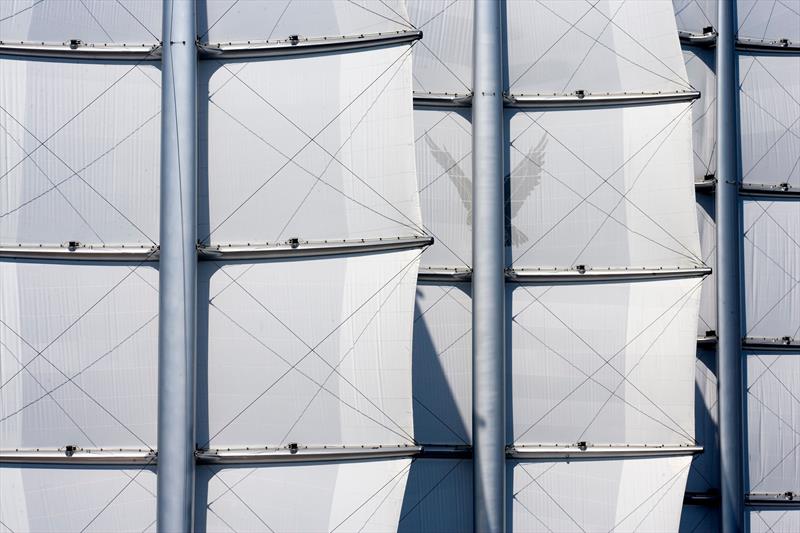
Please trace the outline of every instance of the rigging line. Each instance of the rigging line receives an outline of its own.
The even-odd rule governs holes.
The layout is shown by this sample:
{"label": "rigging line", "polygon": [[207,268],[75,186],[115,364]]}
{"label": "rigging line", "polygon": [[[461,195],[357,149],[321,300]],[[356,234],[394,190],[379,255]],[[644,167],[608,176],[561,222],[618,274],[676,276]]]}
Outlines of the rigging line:
{"label": "rigging line", "polygon": [[[26,369],[27,372],[41,389],[47,393],[43,397],[48,397],[75,427],[87,440],[92,446],[96,446],[95,442],[88,434],[57,400],[48,392],[46,388],[30,369]],[[11,349],[4,343],[0,340],[0,346],[5,347],[6,351],[11,354],[14,360],[20,365],[22,365],[21,361]],[[1,423],[8,417],[4,417],[0,422]]]}
{"label": "rigging line", "polygon": [[756,385],[759,380],[767,373],[767,371],[772,365],[776,364],[779,359],[778,357],[775,357],[773,361],[768,365],[761,361],[759,356],[757,356],[762,365],[765,367],[761,372],[750,384],[745,387],[745,392],[750,392],[751,388]]}
{"label": "rigging line", "polygon": [[[782,129],[787,130],[791,130],[791,126],[787,126],[777,117],[773,114],[767,109],[759,103],[756,99],[743,89],[740,89],[740,94],[742,94],[752,101],[757,107],[775,121]],[[789,131],[796,138],[800,139],[800,133]]]}
{"label": "rigging line", "polygon": [[[202,241],[207,241],[209,237],[246,204],[273,178],[307,147],[314,142],[316,138],[320,135],[378,81],[386,73],[400,61],[400,67],[410,55],[414,45],[412,44],[389,65],[352,100],[344,107],[307,142],[288,160],[280,167],[263,183],[248,196],[214,228],[211,231]],[[415,226],[419,227],[404,214],[402,215]],[[232,73],[224,63],[220,62],[228,71]],[[255,91],[256,96],[262,99],[264,98]],[[391,207],[397,210],[397,208],[387,201]],[[237,77],[237,80],[244,84],[241,78]],[[309,135],[302,130],[298,130],[305,135]],[[363,182],[363,181],[350,171],[353,175]],[[275,109],[273,106],[264,100],[269,105]],[[343,164],[342,165],[345,169],[349,171]]]}
{"label": "rigging line", "polygon": [[[412,81],[415,81],[419,86],[422,90],[424,92],[428,92],[427,88],[425,86],[412,70]],[[412,93],[413,93],[414,92],[412,87]],[[413,94],[412,94],[412,98],[413,98]],[[413,108],[413,103],[412,106]]]}
{"label": "rigging line", "polygon": [[325,174],[333,163],[334,159],[345,147],[351,140],[355,134],[374,107],[382,97],[400,70],[399,68],[389,79],[355,124],[350,130],[347,137],[333,154],[326,164],[324,168],[315,179],[308,191],[282,228],[275,239],[276,241],[280,239],[284,232],[294,219],[305,204],[305,203],[321,180],[321,176]]}
{"label": "rigging line", "polygon": [[220,22],[233,8],[235,6],[239,3],[239,0],[234,0],[230,6],[223,12],[221,16],[216,19],[206,30],[203,34],[198,37],[198,41],[202,40],[216,24]]}
{"label": "rigging line", "polygon": [[[436,420],[443,426],[454,436],[463,444],[468,446],[469,442],[457,432],[448,424],[431,409],[425,404],[415,395],[413,395],[411,400],[415,401],[432,416]],[[423,445],[424,448],[424,442]]]}
{"label": "rigging line", "polygon": [[0,23],[4,22],[13,18],[22,13],[32,9],[37,5],[45,1],[43,0],[35,0],[31,5],[0,19]]}
{"label": "rigging line", "polygon": [[228,485],[220,475],[214,477],[216,477],[225,487],[229,489],[227,492],[231,493],[237,499],[260,521],[270,532],[275,533],[275,532],[261,517],[235,490],[228,486]]}
{"label": "rigging line", "polygon": [[[759,205],[761,207],[762,211],[744,231],[744,235],[746,236],[753,230],[756,225],[763,217],[767,215],[768,208],[769,209],[777,202],[773,201],[769,201],[765,202],[758,200],[752,200],[752,203]],[[760,205],[763,203],[767,203],[767,207],[766,209]],[[777,221],[774,222],[781,228],[780,224],[777,224]]]}
{"label": "rigging line", "polygon": [[[384,411],[371,399],[359,389],[345,376],[338,370],[345,360],[355,349],[356,345],[385,304],[386,304],[402,282],[402,277],[389,293],[384,301],[378,305],[378,309],[369,320],[362,331],[355,339],[352,346],[335,366],[331,364],[320,354],[315,350],[319,345],[313,347],[309,344],[243,286],[237,281],[233,282],[251,299],[306,347],[314,353],[317,357],[321,361],[332,370],[321,384],[314,382],[319,387],[315,394],[290,429],[290,432],[303,416],[310,405],[331,377],[335,373],[356,392],[402,431],[410,441],[414,443],[414,438],[404,430],[402,426]],[[217,263],[223,273],[229,276],[221,266]],[[292,366],[288,361],[284,360],[287,365]],[[412,263],[404,268],[408,270]],[[343,403],[347,402],[337,397]],[[336,397],[335,393],[329,392]],[[369,418],[367,414],[361,413]]]}
{"label": "rigging line", "polygon": [[[564,22],[571,25],[567,29],[563,31],[559,37],[528,67],[518,76],[514,80],[509,83],[508,91],[510,92],[517,83],[523,77],[541,61],[561,40],[565,38],[574,27],[591,12],[592,8],[590,7],[587,11],[571,24],[566,20],[562,18]],[[545,7],[539,0],[536,2]],[[598,3],[602,0],[596,0],[595,4]]]}
{"label": "rigging line", "polygon": [[[4,213],[0,214],[0,219],[17,211],[42,197],[51,191],[57,188],[66,181],[76,176],[82,182],[104,202],[108,205],[143,236],[155,245],[155,241],[127,216],[84,178],[81,174],[84,170],[95,163],[100,159],[106,156],[148,123],[160,113],[160,111],[148,119],[128,136],[124,138],[79,171],[75,170],[48,146],[44,144],[45,140],[25,156],[21,161],[28,159],[40,147],[44,146],[45,150],[51,154],[69,170],[72,174],[55,184],[50,188]],[[0,109],[37,141],[39,140],[26,126],[19,121],[12,115],[0,104]]]}
{"label": "rigging line", "polygon": [[[532,517],[544,527],[549,533],[554,533],[552,529],[546,524],[537,516],[520,500],[516,494],[512,498]],[[531,481],[530,484],[534,484]]]}
{"label": "rigging line", "polygon": [[[101,243],[105,244],[105,242],[95,229],[91,225],[75,206],[69,199],[64,192],[56,188],[57,191],[62,198],[75,213],[83,223],[97,238]],[[10,138],[17,146],[21,151],[27,155],[27,152],[21,143],[15,138],[11,134],[5,127],[4,125],[0,123],[0,127],[9,139]],[[35,159],[31,159],[34,165],[50,184],[51,186],[55,187],[55,184],[52,179],[48,176]]]}
{"label": "rigging line", "polygon": [[[586,533],[586,531],[554,497],[541,485],[537,479],[532,478],[532,482],[537,485],[547,498],[556,505],[573,524],[575,524],[581,532]],[[523,471],[525,470],[523,467]]]}
{"label": "rigging line", "polygon": [[352,0],[346,0],[347,2],[356,6],[368,12],[378,16],[386,20],[406,27],[410,29],[415,29],[410,23],[406,23],[404,18],[403,22],[393,19],[366,7]]}
{"label": "rigging line", "polygon": [[444,476],[435,483],[414,505],[399,518],[398,524],[407,518],[420,505],[461,465],[465,461],[462,459],[458,459],[454,465],[446,472]]}
{"label": "rigging line", "polygon": [[442,295],[437,298],[430,306],[423,311],[416,317],[414,319],[414,324],[416,324],[426,313],[432,309],[441,301],[447,296],[449,292],[455,289],[455,287],[450,287],[446,290],[439,286],[440,290],[442,291]]}
{"label": "rigging line", "polygon": [[749,236],[745,235],[744,238],[751,243],[752,247],[763,254],[767,260],[774,265],[786,275],[791,281],[796,283],[800,282],[800,279],[796,278],[792,273],[785,269],[783,265],[771,258],[764,249],[756,244]]}
{"label": "rigging line", "polygon": [[714,105],[716,102],[716,96],[714,96],[709,102],[707,106],[702,111],[702,113],[696,116],[693,116],[692,125],[693,126],[699,122],[711,111],[716,109]]}
{"label": "rigging line", "polygon": [[[635,335],[603,364],[594,371],[590,376],[591,378],[598,373],[607,365],[623,352],[641,336],[646,332],[673,308],[693,293],[700,285],[700,283],[691,288],[648,324]],[[536,421],[532,424],[522,433],[515,437],[515,441],[522,437],[565,401],[573,394],[579,390],[590,378],[588,377],[580,383]]]}
{"label": "rigging line", "polygon": [[15,533],[16,532],[1,520],[0,521],[0,525],[1,525],[5,528],[11,533]]}
{"label": "rigging line", "polygon": [[765,25],[764,26],[764,30],[762,34],[762,40],[766,38],[766,34],[773,15],[774,14],[774,10],[777,3],[777,0],[773,0],[772,6],[767,20]]}
{"label": "rigging line", "polygon": [[[597,42],[602,47],[606,49],[619,58],[633,65],[640,69],[650,73],[657,77],[667,81],[686,88],[690,90],[694,90],[694,87],[689,83],[681,79],[679,83],[672,79],[642,65],[620,54],[613,48],[601,42],[596,38],[590,35],[586,32],[576,27],[578,31],[587,37]],[[541,0],[536,0],[546,9],[566,23],[570,23],[563,17],[545,4],[541,4]]]}
{"label": "rigging line", "polygon": [[[789,431],[797,436],[800,436],[800,432],[794,426],[792,421],[788,421],[781,417],[779,413],[778,413],[769,406],[761,399],[755,395],[752,391],[748,390],[747,394],[752,398],[777,419],[781,423],[786,426]],[[800,441],[797,445],[800,446]]]}
{"label": "rigging line", "polygon": [[[279,150],[262,137],[252,130],[226,110],[219,106],[216,102],[210,101],[217,108],[243,128],[287,160],[286,164],[282,166],[270,176],[266,180],[260,187],[261,189],[273,180],[290,163],[310,176],[314,178],[346,199],[367,210],[389,221],[397,224],[414,232],[418,232],[425,233],[419,227],[410,225],[400,220],[393,218],[362,202],[349,195],[341,189],[322,179],[321,174],[319,176],[301,165],[294,159],[298,154],[291,157]],[[210,242],[206,240],[226,221],[223,220],[212,232],[207,235],[204,241]]]}
{"label": "rigging line", "polygon": [[644,500],[633,509],[610,529],[608,533],[612,533],[641,507],[662,490],[666,485],[672,483],[673,486],[676,479],[689,469],[691,462],[688,463],[688,464],[679,470],[665,482],[659,486]]}
{"label": "rigging line", "polygon": [[472,330],[471,326],[470,328],[458,337],[442,350],[441,352],[437,353],[437,358],[440,358],[448,351],[460,341],[468,335]]}
{"label": "rigging line", "polygon": [[779,467],[784,463],[784,461],[794,454],[794,452],[800,448],[800,441],[795,446],[774,465],[756,484],[752,486],[751,490],[755,490]]}
{"label": "rigging line", "polygon": [[471,91],[470,87],[451,69],[449,65],[438,56],[431,48],[426,45],[424,41],[420,40],[420,44],[433,56],[435,60],[439,62],[445,69],[448,72],[464,87],[467,92]]}
{"label": "rigging line", "polygon": [[[267,37],[266,41],[269,42],[277,27],[286,12],[291,4],[293,0],[288,0],[286,4],[280,14]],[[241,72],[241,69],[238,71]]]}
{"label": "rigging line", "polygon": [[[617,209],[624,200],[630,202],[631,200],[626,196],[631,193],[650,164],[677,127],[682,123],[677,120],[671,131],[666,134],[655,148],[651,154],[644,163],[630,186],[625,190],[624,195],[619,198],[616,203],[608,212],[603,220],[573,260],[571,264],[575,264],[581,256],[600,232],[610,218],[612,213]],[[655,244],[660,245],[653,238],[652,240]],[[698,258],[701,262],[703,258]],[[632,229],[625,227],[630,231]]]}
{"label": "rigging line", "polygon": [[[78,377],[105,358],[111,354],[151,323],[158,315],[156,314],[146,322],[123,339],[121,341],[92,362],[87,366],[80,370],[71,377],[61,383],[48,391],[43,385],[41,389],[45,391],[45,394],[28,402],[16,410],[0,418],[0,423],[2,423],[53,393],[60,389]],[[0,340],[0,345],[4,345]],[[22,361],[17,361],[21,365]],[[31,375],[33,374],[28,370]]]}
{"label": "rigging line", "polygon": [[755,328],[768,316],[769,316],[774,309],[790,294],[797,288],[800,287],[800,281],[796,281],[784,295],[771,307],[767,310],[757,322],[748,328],[746,335],[750,335]]}
{"label": "rigging line", "polygon": [[764,64],[758,56],[754,56],[754,61],[758,63],[761,67],[773,80],[794,103],[800,106],[800,100],[797,99],[795,94],[791,91],[786,88],[784,84],[780,82]]}
{"label": "rigging line", "polygon": [[[323,343],[342,327],[396,278],[402,274],[419,259],[421,252],[412,258],[402,269],[395,274],[375,292],[371,295],[346,317],[322,339],[314,346],[314,350]],[[255,398],[242,409],[208,440],[203,444],[203,448],[207,447],[211,440],[217,436],[228,427],[278,383],[290,372],[314,352],[311,350],[304,355]]]}
{"label": "rigging line", "polygon": [[[740,75],[740,79],[737,84],[739,90],[741,90],[748,78],[750,74],[755,63],[755,56],[751,56],[750,59],[751,59],[744,76]],[[740,60],[748,56],[739,55]]]}
{"label": "rigging line", "polygon": [[141,533],[145,533],[146,532],[156,524],[156,520],[155,519],[149,523],[141,532]]}
{"label": "rigging line", "polygon": [[446,249],[467,268],[471,268],[468,262],[461,258],[454,250],[450,248],[444,240],[443,240],[427,226],[423,224],[426,234],[433,236],[435,239],[436,244],[440,245]]}
{"label": "rigging line", "polygon": [[[781,379],[772,369],[772,365],[767,367],[767,371],[772,375],[795,402],[800,406],[800,400],[790,388]],[[760,356],[756,356],[759,358],[760,360]]]}
{"label": "rigging line", "polygon": [[782,0],[778,0],[779,3],[788,10],[793,13],[799,16],[800,16],[800,11],[797,11],[795,10]]}
{"label": "rigging line", "polygon": [[711,166],[716,163],[715,155],[717,148],[717,142],[714,138],[708,160],[705,164],[705,170],[706,174],[710,174]]}
{"label": "rigging line", "polygon": [[692,0],[694,4],[695,4],[702,15],[705,19],[707,23],[708,24],[713,26],[714,22],[710,19],[703,8],[701,4],[698,0]]}
{"label": "rigging line", "polygon": [[238,533],[229,522],[222,518],[221,515],[214,510],[207,506],[207,510],[211,513],[221,522],[226,526],[231,533]]}
{"label": "rigging line", "polygon": [[549,466],[535,476],[534,477],[524,466],[521,462],[518,465],[520,469],[532,479],[524,486],[513,493],[511,496],[515,498],[533,484],[533,479],[539,479],[551,470],[561,463],[555,462],[551,462]]}
{"label": "rigging line", "polygon": [[[685,84],[694,90],[694,88],[689,80],[685,79],[660,58],[650,50],[650,47],[646,46],[613,20],[614,17],[610,18],[607,15],[597,8],[596,9],[596,4],[591,7],[596,10],[599,14],[605,18],[618,29],[621,31],[635,43],[644,51],[655,59],[665,67],[670,72],[677,77],[680,82]],[[584,0],[589,4],[589,0]],[[682,61],[680,65],[684,65]]]}
{"label": "rigging line", "polygon": [[[111,84],[104,89],[84,106],[80,110],[37,145],[30,153],[30,154],[13,165],[0,175],[0,182],[11,172],[21,164],[40,148],[43,146],[71,123],[118,84],[123,81],[125,77],[151,57],[157,50],[154,46],[146,55],[140,59]],[[3,107],[2,110],[11,116]]]}
{"label": "rigging line", "polygon": [[106,36],[109,40],[109,41],[113,42],[114,40],[95,16],[85,3],[84,0],[79,0],[80,3],[88,13],[90,17]]}
{"label": "rigging line", "polygon": [[[627,165],[652,142],[657,138],[674,122],[679,122],[691,107],[691,103],[680,113],[674,117],[659,131],[639,148],[608,176],[604,178],[585,161],[537,122],[537,126],[554,139],[589,170],[600,178],[601,182],[585,196],[577,204],[518,256],[514,263],[523,257],[545,237],[592,196],[596,192],[605,185],[609,187],[624,198],[625,194],[608,181]],[[645,216],[649,220],[686,250],[692,257],[679,253],[684,257],[702,262],[693,252],[634,203],[629,201],[630,205]]]}
{"label": "rigging line", "polygon": [[155,459],[155,457],[151,457],[146,464],[139,468],[135,475],[132,476],[123,486],[87,524],[81,529],[81,533],[83,533],[116,501],[119,497],[138,477],[141,473],[148,469]]}
{"label": "rigging line", "polygon": [[653,513],[659,506],[664,499],[670,492],[675,486],[679,478],[675,477],[669,487],[664,490],[661,495],[656,501],[651,508],[637,524],[633,530],[633,533],[636,533],[642,525]]}
{"label": "rigging line", "polygon": [[366,528],[368,523],[371,521],[380,509],[385,503],[388,498],[395,490],[398,486],[403,481],[402,476],[396,480],[391,488],[387,491],[385,496],[381,500],[359,529],[358,532],[359,533],[363,532],[364,528]]}
{"label": "rigging line", "polygon": [[460,0],[453,0],[442,9],[430,18],[416,28],[421,30],[421,29],[434,20],[440,16],[445,12]]}
{"label": "rigging line", "polygon": [[[381,74],[362,91],[357,96],[317,133],[311,136],[279,109],[260,94],[249,84],[235,74],[236,79],[259,99],[266,104],[309,140],[292,157],[293,160],[307,147],[312,143],[321,149],[351,175],[407,220],[416,226],[415,222],[382,195],[366,181],[320,143],[316,139],[350,107],[373,85],[388,71],[384,70]],[[399,72],[411,56],[411,50],[415,43],[420,41],[416,41],[404,51],[398,59],[405,57],[399,66],[386,83],[385,89]],[[222,64],[224,68],[233,74],[226,64]],[[395,61],[390,67],[394,65]]]}
{"label": "rigging line", "polygon": [[0,391],[25,368],[39,357],[44,357],[43,353],[62,337],[90,312],[132,275],[134,270],[140,266],[154,254],[156,250],[153,250],[131,270],[117,282],[106,292],[71,323],[55,337],[42,349],[38,350],[30,343],[9,326],[0,317],[0,324],[4,325],[37,354],[30,360],[19,370],[4,382],[0,386]]}
{"label": "rigging line", "polygon": [[114,1],[124,10],[146,31],[154,38],[156,42],[160,42],[160,39],[132,12],[119,0]]}
{"label": "rigging line", "polygon": [[[471,307],[465,305],[456,298],[451,294],[448,292],[447,296],[451,299],[460,307],[465,311],[470,314],[471,314]],[[453,282],[454,288],[455,287],[457,282]],[[441,289],[441,286],[438,287]]]}
{"label": "rigging line", "polygon": [[[585,384],[590,381],[594,383],[611,394],[611,395],[600,408],[593,419],[591,420],[589,426],[594,421],[608,402],[615,397],[622,401],[625,405],[673,433],[692,441],[696,440],[686,433],[684,429],[667,415],[667,418],[677,426],[677,429],[668,425],[663,421],[646,412],[629,401],[624,397],[617,393],[619,385],[613,390],[593,377],[597,372],[590,375],[585,372],[578,366],[556,350],[547,344],[527,328],[518,322],[517,323],[522,329],[546,348],[587,378],[579,385],[579,389]],[[560,402],[544,415],[546,416],[563,402]],[[576,440],[580,441],[588,426]],[[621,383],[628,381],[624,377]],[[570,393],[564,400],[569,397]],[[520,438],[525,435],[523,433]],[[656,408],[660,410],[657,405]]]}
{"label": "rigging line", "polygon": [[472,154],[472,150],[469,150],[460,158],[454,162],[451,166],[447,168],[439,174],[418,191],[419,193],[423,192],[433,185],[440,179],[444,176],[448,174],[450,171],[459,166],[459,164]]}
{"label": "rigging line", "polygon": [[333,533],[368,503],[393,481],[410,470],[411,466],[416,462],[417,457],[412,457],[408,464],[404,467],[388,481],[378,489],[364,501],[329,532],[329,533]]}
{"label": "rigging line", "polygon": [[410,27],[416,29],[412,22],[405,17],[399,13],[385,2],[384,0],[379,0],[381,4],[382,4],[399,18]]}
{"label": "rigging line", "polygon": [[737,29],[737,36],[752,13],[756,5],[758,5],[758,1],[754,0],[749,10],[745,16],[742,20]]}
{"label": "rigging line", "polygon": [[443,116],[436,121],[431,127],[426,130],[420,135],[414,139],[415,146],[419,141],[425,137],[434,129],[448,117],[453,111],[448,111],[443,114]]}
{"label": "rigging line", "polygon": [[758,518],[766,527],[768,532],[775,533],[773,526],[777,526],[779,521],[783,519],[783,518],[789,511],[784,511],[776,521],[771,525],[761,516],[762,512],[760,509],[755,511],[750,514],[755,514]]}

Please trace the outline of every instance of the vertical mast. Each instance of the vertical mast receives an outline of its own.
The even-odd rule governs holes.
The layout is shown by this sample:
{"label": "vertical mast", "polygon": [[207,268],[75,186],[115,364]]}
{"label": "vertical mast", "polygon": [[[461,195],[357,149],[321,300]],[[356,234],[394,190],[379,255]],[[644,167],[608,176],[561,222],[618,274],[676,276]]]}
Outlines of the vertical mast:
{"label": "vertical mast", "polygon": [[163,0],[163,24],[161,152],[159,340],[157,530],[165,532],[192,532],[194,498],[196,294],[197,265],[196,246],[197,119],[196,110],[197,63],[195,17],[195,2],[188,0]]}
{"label": "vertical mast", "polygon": [[718,85],[717,94],[718,181],[716,195],[717,247],[718,366],[719,394],[719,416],[722,531],[726,533],[743,531],[742,448],[742,395],[740,289],[741,284],[739,247],[740,233],[738,187],[737,106],[737,76],[735,46],[736,34],[736,6],[731,0],[718,0],[719,17],[716,56]]}
{"label": "vertical mast", "polygon": [[502,81],[502,37],[500,13],[500,3],[493,0],[477,0],[474,5],[473,104],[473,217],[473,325],[472,329],[473,351],[473,423],[474,469],[474,527],[477,532],[500,532],[505,530],[505,407],[504,238],[504,199],[502,145],[503,90]]}

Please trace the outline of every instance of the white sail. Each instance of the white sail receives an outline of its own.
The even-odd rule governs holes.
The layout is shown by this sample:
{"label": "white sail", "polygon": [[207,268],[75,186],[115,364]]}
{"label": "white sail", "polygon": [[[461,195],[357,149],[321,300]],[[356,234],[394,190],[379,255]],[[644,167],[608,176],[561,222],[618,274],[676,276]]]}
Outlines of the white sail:
{"label": "white sail", "polygon": [[789,533],[796,532],[800,527],[800,513],[778,509],[761,509],[748,511],[748,521],[751,533]]}
{"label": "white sail", "polygon": [[800,43],[800,0],[784,0],[772,2],[760,0],[737,0],[738,34],[739,39],[772,40],[787,39],[794,43]]}
{"label": "white sail", "polygon": [[676,22],[679,30],[695,33],[703,33],[704,29],[709,27],[716,28],[718,19],[717,8],[717,0],[672,0],[674,6]]}
{"label": "white sail", "polygon": [[699,100],[694,103],[692,109],[692,131],[694,160],[694,177],[696,181],[701,181],[716,174],[716,79],[714,50],[695,46],[684,46],[683,55],[689,79],[693,87],[699,91],[701,95]]}

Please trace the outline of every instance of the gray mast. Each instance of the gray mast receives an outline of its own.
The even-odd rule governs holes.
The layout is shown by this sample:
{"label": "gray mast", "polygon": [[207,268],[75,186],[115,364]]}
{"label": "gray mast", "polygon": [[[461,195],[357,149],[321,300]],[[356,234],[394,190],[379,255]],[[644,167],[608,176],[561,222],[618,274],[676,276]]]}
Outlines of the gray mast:
{"label": "gray mast", "polygon": [[504,239],[504,201],[502,131],[503,106],[502,91],[502,40],[500,3],[494,0],[476,0],[474,7],[473,99],[472,103],[473,223],[472,281],[473,303],[472,324],[473,368],[474,527],[477,532],[503,532],[505,528],[505,404]]}
{"label": "gray mast", "polygon": [[197,62],[195,16],[195,2],[191,0],[163,0],[163,15],[161,150],[159,336],[157,530],[163,532],[186,532],[193,531],[195,424],[195,374],[197,261],[196,242],[197,120],[196,112]]}
{"label": "gray mast", "polygon": [[742,454],[742,342],[740,308],[740,290],[741,282],[739,245],[740,229],[738,186],[737,111],[736,24],[736,5],[732,0],[718,0],[719,17],[716,50],[717,80],[717,128],[718,150],[716,204],[717,267],[716,271],[717,289],[718,336],[719,421],[722,531],[726,533],[743,531],[744,520],[742,478],[743,465]]}

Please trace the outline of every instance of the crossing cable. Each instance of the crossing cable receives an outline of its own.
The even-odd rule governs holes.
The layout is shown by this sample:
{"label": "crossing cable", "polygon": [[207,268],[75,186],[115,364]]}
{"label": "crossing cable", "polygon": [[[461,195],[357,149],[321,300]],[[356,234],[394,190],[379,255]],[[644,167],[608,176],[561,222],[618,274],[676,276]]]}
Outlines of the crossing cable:
{"label": "crossing cable", "polygon": [[4,22],[13,18],[22,13],[32,9],[37,5],[45,1],[43,0],[35,0],[32,4],[16,12],[2,18],[0,18],[0,23]]}
{"label": "crossing cable", "polygon": [[451,0],[449,4],[448,4],[442,9],[434,15],[415,28],[420,29],[420,30],[447,11],[456,3],[465,0]]}
{"label": "crossing cable", "polygon": [[234,490],[223,480],[221,475],[214,475],[227,489],[226,494],[229,492],[253,514],[270,532],[275,533],[275,532],[247,502]]}
{"label": "crossing cable", "polygon": [[398,524],[410,516],[414,511],[420,505],[461,465],[464,461],[464,459],[458,459],[452,467],[416,502],[413,506],[400,516]]}
{"label": "crossing cable", "polygon": [[[610,365],[612,370],[625,379],[625,376],[614,367],[611,363],[615,358],[621,354],[634,342],[670,311],[674,307],[685,300],[681,306],[675,314],[675,317],[683,306],[687,303],[688,299],[692,294],[700,286],[702,281],[691,288],[662,312],[635,335],[630,340],[608,359],[598,356],[605,362],[560,400],[537,420],[513,439],[518,440],[527,433],[547,416],[577,391],[595,375],[601,371],[605,366]],[[663,329],[661,335],[669,327],[669,322]],[[689,436],[690,440],[694,441],[693,437]],[[594,351],[588,344],[587,345]]]}
{"label": "crossing cable", "polygon": [[[415,29],[411,23],[406,21],[402,16],[403,22],[393,19],[382,14],[378,12],[368,8],[352,0],[347,0],[347,2],[356,6],[368,12],[378,16],[386,20],[406,27],[410,29]],[[389,9],[394,12],[391,8]]]}
{"label": "crossing cable", "polygon": [[[410,55],[414,42],[409,47],[360,92],[314,135],[310,136],[304,131],[298,127],[299,131],[310,139],[269,177],[249,195],[220,222],[201,240],[205,241],[246,204],[280,172],[310,145],[314,143],[328,153],[328,155],[333,155],[317,143],[316,139],[380,79],[385,74],[401,60],[405,61]],[[374,192],[416,227],[424,234],[417,224],[398,209],[370,186],[367,186]],[[246,84],[237,75],[237,79],[263,100],[271,107],[280,113],[276,108]],[[364,181],[338,160],[342,167],[363,183]],[[234,73],[223,64],[230,73]]]}
{"label": "crossing cable", "polygon": [[[160,48],[154,47],[138,60],[118,78],[93,98],[76,113],[43,140],[36,139],[39,143],[28,155],[13,165],[0,175],[0,182],[11,172],[31,156],[49,141],[65,128],[118,84],[124,80],[133,70],[137,69],[155,53]],[[7,115],[12,116],[5,109],[0,107]]]}
{"label": "crossing cable", "polygon": [[[316,392],[280,442],[281,446],[288,435],[302,417],[312,402],[323,389],[343,404],[384,428],[402,438],[407,438],[414,442],[413,438],[405,432],[402,426],[394,420],[344,376],[337,369],[354,350],[356,345],[385,305],[401,284],[397,283],[386,298],[379,306],[377,311],[372,315],[363,329],[353,342],[353,346],[344,354],[339,362],[335,367],[329,363],[320,354],[315,351],[315,355],[332,370],[322,384],[298,368],[297,372],[319,387]],[[403,434],[397,432],[346,401],[325,386],[333,373],[337,374],[361,396],[390,421],[398,427]],[[226,313],[218,306],[210,304],[244,332],[290,367],[292,363],[287,359],[259,339],[252,333]],[[270,312],[266,307],[240,284],[234,281],[238,287],[281,324],[307,347],[309,346]]]}
{"label": "crossing cable", "polygon": [[464,87],[467,92],[471,92],[471,88],[451,69],[449,65],[438,56],[430,47],[426,45],[424,41],[420,40],[420,44],[428,51],[439,64],[443,66],[446,71],[448,72]]}
{"label": "crossing cable", "polygon": [[[234,0],[228,8],[209,26],[204,33],[197,38],[198,41],[201,41],[217,23],[219,23],[239,2],[239,0]],[[284,9],[284,13],[286,8],[292,0],[289,0],[289,1]]]}
{"label": "crossing cable", "polygon": [[[586,531],[568,511],[545,489],[537,479],[531,476],[532,482],[537,485],[547,498],[558,507],[571,522],[581,530],[581,532],[586,533]],[[526,469],[521,465],[522,470],[527,473]]]}
{"label": "crossing cable", "polygon": [[[417,395],[413,395],[412,400],[416,402],[427,412],[444,427],[455,437],[464,445],[469,446],[470,443],[467,440],[448,424],[431,409],[420,400]],[[431,444],[429,443],[422,443],[424,448],[424,444]]]}
{"label": "crossing cable", "polygon": [[[773,472],[784,463],[786,459],[793,455],[796,450],[800,449],[800,440],[798,440],[794,446],[765,474],[751,487],[751,491],[757,489],[771,474]],[[752,392],[748,391],[748,395],[750,396],[758,403],[783,424],[793,433],[797,436],[800,436],[800,432],[797,431],[792,424],[780,417],[781,416],[768,406],[761,400],[755,396]]]}
{"label": "crossing cable", "polygon": [[[602,176],[586,162],[527,113],[522,113],[584,165],[589,170],[600,178],[601,182],[585,196],[575,191],[582,199],[528,247],[520,253],[512,263],[512,265],[522,258],[584,203],[588,203],[602,212],[608,214],[588,200],[590,197],[605,185],[627,200],[629,204],[643,215],[688,252],[691,257],[681,252],[672,249],[663,244],[659,245],[692,261],[697,261],[702,264],[702,260],[698,257],[687,247],[648,214],[627,198],[628,191],[623,192],[608,181],[613,177],[629,163],[668,128],[674,123],[678,123],[691,107],[691,103],[680,113],[674,117],[661,129],[618,166],[613,172],[606,177]],[[547,170],[541,167],[543,171],[560,182],[564,183]]]}
{"label": "crossing cable", "polygon": [[156,42],[162,41],[132,12],[119,0],[114,1],[124,10],[146,31],[154,38]]}
{"label": "crossing cable", "polygon": [[696,0],[692,0],[685,3],[680,9],[676,10],[675,14],[676,18],[684,12],[687,8],[693,4],[696,5],[698,9],[702,15],[705,19],[707,24],[714,25],[716,21],[711,21],[707,14],[705,12],[700,3]]}
{"label": "crossing cable", "polygon": [[203,444],[202,448],[207,447],[213,439],[225,430],[279,382],[307,358],[323,343],[342,327],[395,279],[406,271],[412,265],[417,261],[421,253],[414,256],[405,266],[382,285],[377,291],[373,293],[334,328],[328,333],[310,350],[275,380],[272,383],[236,414]]}
{"label": "crossing cable", "polygon": [[[3,218],[9,214],[17,211],[19,208],[29,204],[33,200],[39,198],[51,190],[56,189],[65,181],[75,176],[125,220],[154,245],[156,244],[154,240],[126,215],[92,185],[77,171],[70,166],[62,157],[57,154],[48,146],[43,143],[48,141],[40,141],[37,136],[18,120],[0,104],[0,109],[15,122],[36,141],[41,143],[30,152],[23,151],[26,155],[23,161],[27,159],[40,147],[44,147],[46,151],[50,153],[72,173],[69,177],[56,184],[54,184],[52,188],[28,201],[5,213],[0,214],[0,218]],[[118,144],[111,149],[117,148]],[[111,151],[107,151],[104,156]]]}
{"label": "crossing cable", "polygon": [[380,501],[373,511],[367,518],[359,529],[357,533],[362,533],[369,523],[383,506],[388,498],[389,498],[398,486],[404,481],[402,477],[398,477],[394,482],[391,488],[387,490],[385,495]]}
{"label": "crossing cable", "polygon": [[408,26],[413,29],[418,29],[414,27],[413,23],[399,13],[393,8],[389,5],[383,0],[379,0],[381,4],[382,4],[399,18]]}
{"label": "crossing cable", "polygon": [[[321,130],[316,134],[312,136],[307,133],[297,124],[237,75],[231,71],[227,64],[220,62],[225,69],[230,73],[243,85],[259,99],[265,103],[272,109],[288,122],[298,131],[305,136],[309,138],[309,142],[302,147],[301,151],[311,143],[313,143],[328,155],[335,161],[345,170],[354,177],[412,224],[420,231],[422,231],[416,223],[384,197],[367,182],[346,165],[326,148],[315,139],[331,124],[329,123]],[[411,56],[411,48],[415,43],[401,55],[406,55],[399,67],[391,77],[384,88],[385,89]],[[350,104],[355,103],[366,90],[365,88]],[[349,105],[337,114],[332,121],[337,119]],[[384,75],[385,71],[378,76],[375,81]],[[292,160],[299,155],[299,152],[292,156]],[[370,106],[374,106],[378,98]]]}

